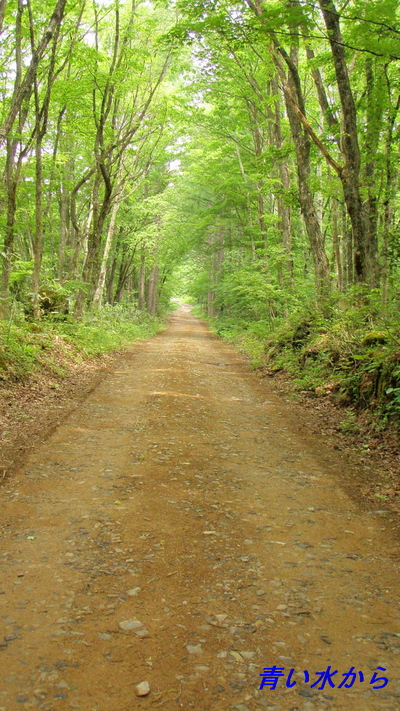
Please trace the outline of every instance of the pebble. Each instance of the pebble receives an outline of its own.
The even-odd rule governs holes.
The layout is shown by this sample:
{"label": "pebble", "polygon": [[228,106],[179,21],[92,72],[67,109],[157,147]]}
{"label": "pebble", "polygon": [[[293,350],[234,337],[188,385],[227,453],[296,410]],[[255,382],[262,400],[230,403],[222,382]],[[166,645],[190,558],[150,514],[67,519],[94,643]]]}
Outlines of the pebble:
{"label": "pebble", "polygon": [[283,663],[288,664],[292,664],[293,662],[291,658],[287,656],[282,655],[278,655],[278,657]]}
{"label": "pebble", "polygon": [[190,655],[191,654],[201,654],[203,651],[202,645],[200,644],[196,644],[198,645],[186,645],[186,648]]}
{"label": "pebble", "polygon": [[143,627],[143,623],[135,619],[128,619],[130,620],[126,620],[119,622],[119,626],[121,630],[126,631],[131,631]]}
{"label": "pebble", "polygon": [[141,590],[141,588],[140,587],[136,587],[129,590],[127,590],[127,595],[132,596],[136,596]]}
{"label": "pebble", "polygon": [[150,692],[150,686],[148,682],[147,681],[143,681],[136,685],[135,689],[136,691],[136,695],[139,697],[147,696]]}
{"label": "pebble", "polygon": [[230,654],[236,661],[240,663],[244,663],[244,660],[242,656],[239,652],[235,651],[231,651]]}
{"label": "pebble", "polygon": [[216,620],[221,623],[225,621],[227,619],[228,615],[226,614],[216,614],[215,617]]}
{"label": "pebble", "polygon": [[143,638],[149,636],[149,631],[144,628],[140,628],[134,630],[135,633],[138,637]]}

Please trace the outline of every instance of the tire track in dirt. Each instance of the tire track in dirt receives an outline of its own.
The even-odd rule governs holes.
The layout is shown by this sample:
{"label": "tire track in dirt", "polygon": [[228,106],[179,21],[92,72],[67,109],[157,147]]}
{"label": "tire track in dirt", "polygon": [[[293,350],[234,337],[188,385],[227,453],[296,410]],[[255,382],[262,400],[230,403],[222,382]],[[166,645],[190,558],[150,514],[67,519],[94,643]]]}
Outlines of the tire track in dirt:
{"label": "tire track in dirt", "polygon": [[[136,346],[88,398],[27,461],[20,473],[1,488],[2,528],[0,587],[0,711],[22,709],[104,711],[131,711],[135,709],[218,711],[267,709],[287,711],[354,710],[376,711],[400,709],[398,591],[396,543],[377,515],[361,512],[338,485],[335,475],[342,465],[322,449],[313,450],[318,441],[298,435],[289,406],[265,388],[232,349],[210,335],[205,326],[183,308],[172,317],[168,331]],[[336,687],[351,666],[364,672],[364,683],[358,679],[350,689],[310,686],[328,665],[339,672],[333,678]],[[275,690],[258,688],[263,667],[284,666],[285,674]],[[385,667],[389,685],[375,691],[369,682],[376,667]],[[149,681],[151,693],[138,699],[134,687],[141,681]],[[284,686],[290,668],[296,669],[291,688]],[[304,683],[304,669],[310,671],[310,683]]]}

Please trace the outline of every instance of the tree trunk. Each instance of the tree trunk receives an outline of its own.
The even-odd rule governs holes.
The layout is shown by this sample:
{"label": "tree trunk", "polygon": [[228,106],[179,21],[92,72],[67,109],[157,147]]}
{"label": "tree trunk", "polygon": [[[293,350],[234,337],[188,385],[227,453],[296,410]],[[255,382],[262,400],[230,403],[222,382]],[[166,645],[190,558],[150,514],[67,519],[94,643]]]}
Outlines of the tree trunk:
{"label": "tree trunk", "polygon": [[338,283],[337,281],[339,291],[343,291],[343,282],[342,263],[340,249],[339,222],[338,204],[336,199],[333,198],[332,212],[333,232],[332,236],[333,244],[333,250],[335,258],[337,268],[338,278]]}
{"label": "tree trunk", "polygon": [[330,43],[342,111],[343,123],[343,130],[341,138],[342,153],[344,160],[344,166],[342,172],[342,182],[346,204],[352,227],[354,251],[354,269],[356,282],[364,282],[372,279],[372,275],[375,269],[373,262],[377,258],[373,256],[373,249],[369,239],[368,225],[359,187],[360,157],[357,129],[357,113],[348,73],[344,44],[340,28],[339,15],[332,0],[319,0]]}
{"label": "tree trunk", "polygon": [[[285,196],[288,195],[290,188],[290,173],[286,158],[278,161],[278,173],[280,181],[280,185],[277,191],[277,205],[279,220],[279,227],[281,234],[282,244],[286,257],[285,261],[286,283],[290,288],[293,285],[294,273],[294,268],[292,251],[291,218],[291,208],[285,201]],[[282,151],[283,142],[281,120],[281,106],[278,79],[276,75],[272,82],[272,90],[275,96],[275,110],[273,124],[273,143],[278,150]]]}
{"label": "tree trunk", "polygon": [[114,299],[117,303],[121,301],[122,297],[126,284],[128,278],[133,256],[129,257],[128,254],[128,247],[125,242],[122,247],[122,251],[121,260],[119,268],[118,282],[116,292]]}
{"label": "tree trunk", "polygon": [[57,273],[58,279],[62,279],[64,267],[66,245],[68,241],[68,232],[69,234],[68,225],[69,201],[69,194],[67,188],[64,177],[61,182],[60,193],[60,235],[58,255],[58,269]]}
{"label": "tree trunk", "polygon": [[367,159],[365,165],[365,182],[367,186],[368,196],[366,203],[366,219],[368,231],[366,254],[366,269],[369,279],[370,286],[379,287],[378,241],[377,233],[378,225],[378,202],[376,182],[376,157],[379,145],[381,118],[381,113],[376,110],[376,103],[375,80],[371,58],[367,56],[366,61],[367,112],[366,141],[365,151]]}
{"label": "tree trunk", "polygon": [[157,293],[159,273],[159,269],[158,264],[152,268],[149,280],[147,298],[147,310],[150,316],[154,316],[156,312],[157,304]]}
{"label": "tree trunk", "polygon": [[113,206],[106,239],[97,287],[93,299],[93,305],[100,309],[101,306],[104,288],[106,278],[107,264],[108,259],[115,233],[116,220],[118,211],[121,203],[116,199]]}
{"label": "tree trunk", "polygon": [[[397,114],[400,108],[400,93],[395,106],[391,109],[387,129],[385,145],[385,179],[386,177],[383,207],[383,227],[382,250],[382,304],[384,308],[387,304],[388,296],[389,256],[389,236],[393,229],[394,208],[396,195],[395,180],[397,173],[393,164],[393,132]],[[386,77],[388,85],[389,103],[391,105],[390,86],[388,77],[386,72]]]}
{"label": "tree trunk", "polygon": [[138,297],[138,310],[143,311],[145,307],[145,283],[146,279],[145,256],[145,249],[143,244],[141,250],[140,272],[139,274]]}
{"label": "tree trunk", "polygon": [[253,230],[253,220],[251,202],[250,195],[250,191],[248,185],[248,179],[244,167],[242,160],[239,145],[235,140],[235,149],[240,169],[246,188],[246,198],[248,217],[248,222],[250,230],[251,249],[252,255],[252,259],[255,260],[257,255],[256,254],[256,249],[254,241]]}
{"label": "tree trunk", "polygon": [[16,207],[16,198],[18,181],[15,172],[15,142],[9,138],[7,140],[7,154],[5,176],[6,189],[7,211],[6,225],[4,241],[2,265],[1,287],[0,310],[0,318],[5,318],[7,314],[8,310],[9,287],[13,254],[14,238],[14,230]]}
{"label": "tree trunk", "polygon": [[[22,158],[20,154],[16,165],[16,156],[18,141],[7,134],[6,148],[5,184],[7,212],[2,261],[2,268],[0,292],[0,318],[5,318],[8,311],[9,290],[14,244],[14,229],[16,209],[16,198]],[[23,0],[18,0],[18,4],[15,33],[16,37],[15,54],[15,67],[14,96],[18,93],[21,81],[22,67],[21,36],[21,27],[23,11]],[[19,133],[21,134],[27,115],[27,108],[19,115]],[[0,7],[1,30],[3,25],[6,1],[2,0]]]}
{"label": "tree trunk", "polygon": [[115,281],[115,277],[117,269],[118,259],[121,245],[122,227],[120,227],[117,238],[111,267],[107,279],[107,298],[106,296],[107,303],[112,304],[114,303]]}
{"label": "tree trunk", "polygon": [[15,120],[22,107],[23,102],[32,92],[39,64],[48,46],[54,35],[59,31],[63,18],[67,0],[58,0],[54,11],[37,49],[32,52],[32,57],[23,79],[17,88],[13,95],[9,111],[0,129],[0,146],[3,145],[13,126]]}
{"label": "tree trunk", "polygon": [[87,223],[87,228],[85,232],[83,244],[84,254],[81,275],[81,280],[85,285],[85,287],[81,287],[78,291],[75,303],[74,314],[75,318],[81,318],[83,314],[86,296],[90,286],[90,278],[95,257],[97,234],[98,199],[98,195],[100,184],[100,179],[98,173],[95,176],[92,192],[92,200]]}
{"label": "tree trunk", "polygon": [[[311,171],[310,154],[310,139],[293,107],[289,97],[284,89],[285,102],[296,154],[296,163],[298,179],[300,207],[309,241],[315,270],[317,290],[320,295],[328,292],[330,279],[329,262],[325,250],[321,226],[318,220],[314,203],[312,191],[309,183]],[[299,92],[300,82],[296,66],[297,54],[291,58],[289,78],[289,84],[292,91]],[[305,114],[304,101],[301,94],[297,97],[301,112]]]}
{"label": "tree trunk", "polygon": [[34,263],[31,286],[33,294],[33,313],[35,321],[40,319],[40,307],[39,298],[40,280],[43,250],[43,235],[42,212],[42,183],[43,179],[42,160],[42,137],[40,131],[37,136],[35,149],[36,155],[36,163],[35,178],[36,182],[35,189],[35,233],[33,243]]}

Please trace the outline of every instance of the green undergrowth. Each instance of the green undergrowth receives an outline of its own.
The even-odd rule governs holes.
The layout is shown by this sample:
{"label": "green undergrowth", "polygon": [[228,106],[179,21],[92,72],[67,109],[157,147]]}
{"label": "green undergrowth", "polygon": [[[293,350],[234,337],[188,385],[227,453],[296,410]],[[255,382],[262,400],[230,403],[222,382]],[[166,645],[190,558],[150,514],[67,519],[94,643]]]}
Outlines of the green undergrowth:
{"label": "green undergrowth", "polygon": [[10,322],[0,321],[0,380],[13,381],[24,380],[31,374],[46,371],[61,377],[67,373],[69,364],[81,362],[85,359],[95,358],[118,349],[138,339],[150,337],[162,329],[163,325],[162,320],[126,307],[116,306],[107,306],[98,311],[86,314],[82,320],[76,321],[67,316],[62,320],[44,318],[39,322],[27,321],[22,317],[16,317]]}
{"label": "green undergrowth", "polygon": [[[355,413],[369,411],[377,428],[383,428],[390,422],[400,424],[400,336],[399,305],[394,303],[383,314],[380,307],[379,294],[373,293],[349,296],[325,305],[323,310],[310,303],[285,319],[253,322],[221,316],[211,320],[210,325],[213,331],[243,350],[249,357],[254,367],[263,367],[272,372],[285,371],[290,374],[293,388],[314,395],[327,396],[339,405],[352,408]],[[350,413],[346,427],[350,430],[356,426]]]}

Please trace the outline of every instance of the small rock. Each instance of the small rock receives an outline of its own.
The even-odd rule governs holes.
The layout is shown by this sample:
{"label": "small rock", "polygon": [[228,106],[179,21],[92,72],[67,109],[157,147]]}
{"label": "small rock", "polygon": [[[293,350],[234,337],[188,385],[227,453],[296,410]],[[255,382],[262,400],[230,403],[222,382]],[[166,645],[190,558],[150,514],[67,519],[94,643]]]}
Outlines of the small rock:
{"label": "small rock", "polygon": [[143,623],[135,619],[130,619],[128,620],[120,621],[119,626],[123,631],[130,631],[138,629],[138,628],[143,627]]}
{"label": "small rock", "polygon": [[136,587],[127,591],[127,595],[132,596],[136,596],[141,590],[141,588],[140,587]]}
{"label": "small rock", "polygon": [[305,698],[312,698],[314,694],[313,693],[312,691],[306,688],[302,689],[299,689],[298,694],[299,692],[299,695]]}
{"label": "small rock", "polygon": [[235,651],[231,651],[230,654],[236,661],[240,663],[244,663],[244,660],[242,656],[239,652]]}
{"label": "small rock", "polygon": [[244,545],[253,545],[253,541],[249,539],[245,539],[244,541]]}
{"label": "small rock", "polygon": [[144,628],[141,628],[134,630],[135,633],[138,637],[143,638],[149,636],[149,631]]}
{"label": "small rock", "polygon": [[287,605],[283,604],[281,604],[276,607],[277,610],[283,611],[287,609]]}
{"label": "small rock", "polygon": [[220,623],[224,622],[227,619],[228,615],[224,613],[222,614],[217,614],[215,615],[215,619]]}
{"label": "small rock", "polygon": [[278,655],[278,658],[285,664],[291,664],[293,663],[291,658],[287,656],[282,655]]}
{"label": "small rock", "polygon": [[201,654],[203,651],[201,643],[196,645],[186,645],[186,648],[190,655],[191,654]]}
{"label": "small rock", "polygon": [[112,639],[112,635],[107,633],[98,633],[98,637],[103,640],[108,640]]}
{"label": "small rock", "polygon": [[136,685],[135,689],[136,691],[136,695],[139,697],[147,696],[150,692],[150,686],[148,682],[147,681],[143,681]]}

